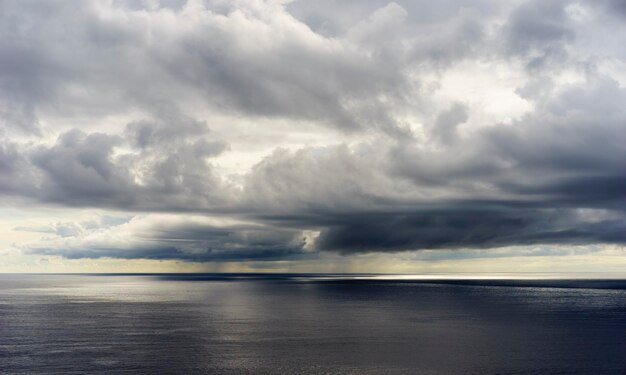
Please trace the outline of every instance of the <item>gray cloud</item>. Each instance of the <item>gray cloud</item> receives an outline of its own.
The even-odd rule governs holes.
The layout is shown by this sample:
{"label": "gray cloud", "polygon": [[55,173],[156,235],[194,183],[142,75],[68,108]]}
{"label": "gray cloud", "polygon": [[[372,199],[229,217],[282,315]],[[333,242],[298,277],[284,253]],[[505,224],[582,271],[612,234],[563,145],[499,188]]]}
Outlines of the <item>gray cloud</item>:
{"label": "gray cloud", "polygon": [[[54,236],[25,247],[26,251],[67,256],[201,260],[304,258],[303,232],[319,232],[319,237],[306,243],[306,248],[343,253],[427,249],[489,248],[516,245],[625,243],[626,203],[626,122],[623,56],[598,41],[588,52],[583,31],[601,22],[620,22],[607,12],[620,6],[608,0],[601,6],[560,1],[489,2],[477,1],[408,2],[292,2],[286,5],[267,2],[168,2],[162,8],[145,9],[141,2],[129,1],[110,3],[5,1],[0,16],[0,153],[0,192],[8,201],[65,207],[96,207],[102,210],[200,215],[249,223],[226,226],[181,222],[132,231],[130,242],[112,242],[93,237],[103,223],[54,226]],[[505,98],[491,98],[495,103],[478,104],[470,94],[459,100],[457,92],[469,92],[462,79],[445,87],[447,76],[486,64],[494,70],[493,85],[503,85],[530,109],[519,115]],[[254,166],[229,180],[230,152],[254,156]],[[233,127],[269,151],[262,157],[240,144]],[[517,113],[506,119],[484,115],[490,105]],[[262,136],[265,126],[285,133],[279,144]],[[488,84],[474,88],[475,92],[488,91]]]}
{"label": "gray cloud", "polygon": [[439,114],[431,131],[432,137],[436,140],[445,144],[452,142],[456,137],[457,127],[468,120],[468,108],[461,103],[454,103],[449,109]]}
{"label": "gray cloud", "polygon": [[99,258],[154,259],[160,260],[175,259],[187,261],[224,261],[269,260],[290,258],[301,259],[312,256],[305,251],[306,240],[300,231],[259,225],[243,224],[217,225],[194,219],[174,220],[170,217],[169,222],[147,218],[133,218],[111,221],[105,218],[97,221],[81,222],[60,222],[45,230],[38,228],[15,228],[21,230],[51,233],[56,235],[43,240],[28,244],[24,249],[29,254],[60,255],[70,259],[83,258]]}
{"label": "gray cloud", "polygon": [[[626,204],[626,176],[624,167],[626,134],[623,130],[624,113],[618,102],[625,92],[614,83],[601,79],[593,85],[565,90],[534,112],[513,124],[488,127],[444,147],[431,148],[411,143],[379,143],[352,150],[337,148],[318,153],[276,154],[257,167],[248,186],[252,195],[264,203],[265,215],[275,206],[277,219],[322,229],[318,247],[345,252],[476,247],[480,248],[527,244],[557,244],[622,243]],[[465,120],[463,108],[454,108],[439,116],[439,127]],[[576,209],[591,209],[611,213],[610,218],[590,222],[574,214]],[[595,105],[594,100],[605,97],[616,107],[606,108],[606,101]],[[280,217],[286,207],[292,207],[292,216]]]}
{"label": "gray cloud", "polygon": [[370,126],[393,129],[397,127],[389,108],[378,97],[402,99],[408,80],[399,61],[395,69],[390,69],[392,49],[381,55],[376,51],[382,44],[371,38],[383,27],[394,27],[403,20],[400,6],[390,7],[398,10],[383,17],[381,10],[375,23],[362,23],[353,34],[361,34],[361,38],[327,38],[313,32],[284,11],[282,6],[275,4],[236,6],[223,4],[214,10],[209,3],[204,11],[191,3],[181,8],[166,8],[149,13],[135,7],[119,8],[113,3],[111,9],[92,3],[53,1],[42,7],[35,2],[4,2],[2,55],[7,57],[0,69],[0,74],[5,82],[3,98],[7,101],[6,121],[12,125],[35,128],[40,113],[101,116],[139,108],[151,112],[164,100],[172,100],[181,106],[197,103],[222,111],[264,117],[281,117],[299,120],[315,120],[348,131]]}
{"label": "gray cloud", "polygon": [[564,46],[575,38],[575,30],[565,10],[565,6],[570,1],[553,1],[549,2],[535,1],[529,1],[518,7],[511,15],[506,28],[507,34],[506,45],[509,52],[515,54],[520,55],[527,59],[529,68],[541,68],[549,63],[568,58]]}
{"label": "gray cloud", "polygon": [[0,173],[3,177],[0,181],[0,191],[5,194],[12,195],[31,195],[35,193],[35,186],[33,186],[36,182],[38,177],[38,173],[33,167],[26,156],[21,151],[19,145],[6,139],[0,139]]}
{"label": "gray cloud", "polygon": [[63,201],[69,197],[78,204],[90,202],[109,201],[112,197],[126,201],[122,196],[128,189],[129,177],[122,168],[116,168],[109,158],[115,145],[120,143],[120,137],[99,133],[95,133],[87,135],[80,131],[76,130],[64,134],[59,138],[57,144],[49,148],[42,147],[34,152],[32,158],[33,164],[44,172],[45,177],[40,188],[41,193],[46,195],[42,198],[57,201]]}
{"label": "gray cloud", "polygon": [[24,197],[60,205],[155,211],[180,211],[217,209],[228,202],[234,192],[228,190],[227,184],[214,174],[210,159],[224,152],[228,146],[224,141],[211,140],[209,130],[205,123],[194,120],[172,109],[167,115],[129,123],[123,135],[94,132],[88,133],[75,129],[62,133],[53,144],[28,145],[18,145],[9,141],[0,144],[0,168],[5,177],[0,184],[0,190],[7,196]]}
{"label": "gray cloud", "polygon": [[492,209],[465,209],[461,206],[409,214],[375,214],[342,217],[337,220],[341,223],[322,232],[319,242],[320,248],[348,253],[370,251],[390,251],[424,249],[488,248],[515,245],[550,244],[569,244],[574,245],[600,243],[624,243],[626,226],[622,220],[609,220],[589,223],[572,219],[572,214],[565,210],[547,211],[518,208],[514,209],[506,209],[502,206]]}

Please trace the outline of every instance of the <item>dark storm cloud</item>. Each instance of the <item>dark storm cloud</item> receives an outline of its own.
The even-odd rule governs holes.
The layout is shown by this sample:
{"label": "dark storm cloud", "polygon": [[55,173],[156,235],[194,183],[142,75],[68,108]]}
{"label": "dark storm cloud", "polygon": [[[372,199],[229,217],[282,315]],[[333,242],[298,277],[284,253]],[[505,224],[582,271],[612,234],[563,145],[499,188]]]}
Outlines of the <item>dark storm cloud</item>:
{"label": "dark storm cloud", "polygon": [[[516,123],[489,127],[441,148],[428,148],[410,143],[376,144],[352,150],[342,147],[315,152],[279,153],[259,164],[251,174],[247,187],[267,214],[275,207],[277,221],[322,229],[318,248],[343,252],[376,251],[393,251],[402,249],[479,248],[532,244],[558,244],[623,243],[626,223],[626,134],[624,130],[625,112],[619,102],[626,98],[624,89],[605,79],[599,79],[595,84],[564,91]],[[463,108],[458,105],[440,115],[435,127],[435,141],[452,134],[449,128],[466,119]],[[597,213],[590,218],[578,214],[578,209],[589,209]],[[281,218],[286,207],[291,207],[294,215]]]}
{"label": "dark storm cloud", "polygon": [[[245,221],[251,225],[219,226],[187,222],[141,226],[116,223],[113,235],[101,237],[102,224],[57,224],[52,237],[24,248],[40,254],[59,254],[69,258],[94,257],[177,259],[204,261],[227,259],[273,259],[303,256],[304,248],[350,253],[354,252],[503,247],[511,245],[625,243],[626,203],[626,91],[618,73],[624,64],[609,45],[602,53],[584,50],[580,41],[585,16],[617,23],[614,17],[603,18],[609,10],[620,11],[617,2],[608,1],[599,6],[561,1],[490,2],[480,1],[317,2],[297,1],[285,5],[267,2],[168,2],[164,8],[148,10],[141,2],[4,1],[0,15],[0,171],[0,191],[9,203],[13,197],[63,207],[88,207],[135,212],[193,214]],[[453,95],[465,88],[458,82],[442,95],[441,84],[449,68],[462,72],[464,65],[492,64],[495,69],[516,71],[515,92],[530,108],[522,115],[480,124],[482,110],[470,94],[460,99]],[[255,141],[260,128],[274,126],[296,139],[306,124],[327,139],[339,137],[320,146],[266,144],[273,150],[232,181],[217,161],[232,148],[244,153],[249,144],[237,145],[237,135],[226,141],[231,121],[242,121]],[[316,243],[303,241],[305,231],[320,232]],[[496,107],[514,106],[505,99],[492,98]],[[604,40],[592,40],[595,48],[602,49]],[[118,234],[130,242],[109,240]]]}
{"label": "dark storm cloud", "polygon": [[[192,251],[183,252],[185,260],[237,260],[260,259],[274,259],[303,256],[304,239],[299,231],[267,227],[239,226],[233,226],[225,228],[208,228],[202,225],[181,225],[177,227],[155,228],[149,235],[148,241],[155,241],[161,244],[168,244],[173,247],[179,246],[184,249],[186,244],[190,244]],[[180,255],[172,255],[170,259],[180,258]],[[167,254],[161,257],[166,258]]]}
{"label": "dark storm cloud", "polygon": [[341,217],[337,218],[338,224],[323,231],[319,239],[318,246],[324,250],[333,250],[347,253],[373,251],[390,251],[424,249],[488,248],[515,245],[550,244],[569,244],[574,245],[600,243],[624,243],[626,239],[626,223],[622,220],[608,220],[587,223],[575,220],[567,210],[536,210],[503,206],[498,209],[462,209],[462,207],[449,208],[445,210],[406,214],[375,214]]}
{"label": "dark storm cloud", "polygon": [[[220,226],[194,221],[152,221],[144,222],[141,218],[111,223],[102,220],[98,223],[83,222],[58,223],[52,228],[44,228],[46,233],[55,232],[59,237],[52,247],[48,241],[31,244],[25,250],[31,254],[60,255],[70,259],[85,258],[112,258],[169,260],[174,259],[189,261],[221,261],[270,260],[290,258],[307,258],[310,254],[303,251],[306,241],[300,231],[257,225],[236,225]],[[134,227],[132,237],[120,238],[130,227]],[[15,228],[21,230],[43,232],[41,228]]]}
{"label": "dark storm cloud", "polygon": [[91,245],[81,248],[63,249],[39,247],[34,246],[29,248],[27,252],[31,254],[48,255],[59,255],[69,259],[89,258],[93,259],[104,258],[129,259],[176,260],[195,262],[240,261],[257,260],[301,259],[305,258],[300,250],[283,245],[265,248],[254,247],[239,249],[225,248],[215,249],[208,249],[198,252],[190,252],[183,250],[179,246],[171,245],[140,246],[136,245],[132,247],[112,248]]}

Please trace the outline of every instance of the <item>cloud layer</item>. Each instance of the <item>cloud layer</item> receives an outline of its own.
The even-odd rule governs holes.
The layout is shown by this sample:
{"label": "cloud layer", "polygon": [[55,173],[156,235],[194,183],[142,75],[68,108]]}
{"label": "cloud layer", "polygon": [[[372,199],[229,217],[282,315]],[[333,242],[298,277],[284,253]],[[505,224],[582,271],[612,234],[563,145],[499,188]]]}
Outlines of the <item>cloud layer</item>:
{"label": "cloud layer", "polygon": [[[326,250],[343,254],[434,249],[478,249],[537,244],[556,245],[622,244],[626,243],[626,66],[624,12],[620,2],[532,1],[366,1],[350,4],[339,1],[213,1],[8,1],[0,3],[0,193],[7,207],[33,208],[56,207],[72,212],[97,208],[97,224],[51,218],[46,226],[19,225],[15,230],[42,234],[40,238],[10,245],[26,253],[53,254],[71,258],[181,259],[191,261],[310,258]],[[112,215],[127,217],[122,222],[103,223]]]}

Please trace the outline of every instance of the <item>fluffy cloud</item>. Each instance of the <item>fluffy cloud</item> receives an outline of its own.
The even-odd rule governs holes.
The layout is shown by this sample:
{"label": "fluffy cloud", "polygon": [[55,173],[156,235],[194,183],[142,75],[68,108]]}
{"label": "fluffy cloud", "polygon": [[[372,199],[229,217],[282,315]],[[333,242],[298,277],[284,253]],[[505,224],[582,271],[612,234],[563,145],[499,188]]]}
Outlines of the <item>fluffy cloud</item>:
{"label": "fluffy cloud", "polygon": [[[623,244],[626,221],[626,109],[626,58],[617,47],[626,37],[621,8],[616,2],[530,1],[361,2],[357,3],[248,1],[167,1],[147,3],[133,1],[57,2],[5,1],[0,16],[0,191],[8,205],[65,207],[69,211],[87,208],[129,212],[142,218],[111,226],[51,225],[39,241],[13,245],[24,251],[67,256],[198,260],[273,259],[310,256],[309,250],[355,252],[504,247],[533,244]],[[253,167],[234,170],[241,159]]]}

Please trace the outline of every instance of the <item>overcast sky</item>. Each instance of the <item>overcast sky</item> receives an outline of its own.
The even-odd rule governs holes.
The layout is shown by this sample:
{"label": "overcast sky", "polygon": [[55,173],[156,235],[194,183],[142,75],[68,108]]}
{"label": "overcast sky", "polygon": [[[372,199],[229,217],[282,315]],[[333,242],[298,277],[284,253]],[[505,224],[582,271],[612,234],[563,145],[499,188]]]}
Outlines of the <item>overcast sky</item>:
{"label": "overcast sky", "polygon": [[236,271],[403,272],[618,271],[626,265],[626,7],[624,0],[574,1],[413,0],[313,1],[160,0],[58,1],[0,0],[0,271]]}

